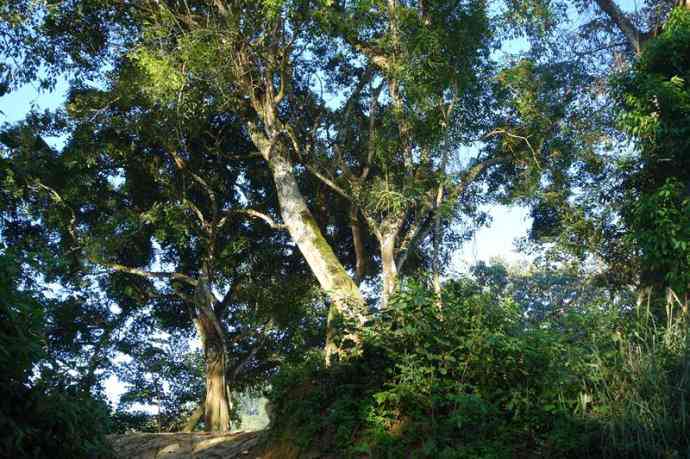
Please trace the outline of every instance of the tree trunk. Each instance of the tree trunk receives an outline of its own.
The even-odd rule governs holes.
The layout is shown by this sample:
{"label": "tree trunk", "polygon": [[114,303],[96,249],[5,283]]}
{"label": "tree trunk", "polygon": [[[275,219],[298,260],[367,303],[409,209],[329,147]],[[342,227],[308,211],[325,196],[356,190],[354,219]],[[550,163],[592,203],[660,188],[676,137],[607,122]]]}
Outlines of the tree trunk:
{"label": "tree trunk", "polygon": [[353,241],[353,245],[355,256],[355,282],[360,283],[364,277],[366,267],[365,252],[362,233],[356,207],[353,205],[350,206],[350,225]]}
{"label": "tree trunk", "polygon": [[629,44],[636,54],[640,54],[644,37],[640,31],[630,19],[619,7],[614,0],[595,0],[600,9],[606,14],[625,36]]}
{"label": "tree trunk", "polygon": [[436,294],[438,305],[441,306],[441,294],[442,290],[441,285],[441,268],[440,264],[441,252],[441,238],[440,217],[434,217],[433,238],[432,270],[433,280],[432,278],[434,294]]}
{"label": "tree trunk", "polygon": [[[443,185],[440,185],[437,192],[434,208],[433,223],[433,243],[432,266],[433,286],[434,292],[436,295],[437,307],[442,308],[441,295],[441,259],[442,241],[441,214],[440,209],[444,195],[444,189]],[[444,154],[443,165],[444,170],[447,156]]]}
{"label": "tree trunk", "polygon": [[341,338],[358,343],[359,339],[356,329],[344,332],[339,325],[344,321],[351,321],[354,327],[360,327],[365,320],[364,311],[366,303],[357,286],[345,270],[321,232],[300,191],[293,171],[293,167],[285,152],[274,151],[272,155],[267,155],[277,192],[282,218],[293,240],[300,250],[318,281],[329,297],[331,302],[328,317],[326,343],[326,358],[329,363],[334,354],[343,352]]}
{"label": "tree trunk", "polygon": [[[364,322],[366,303],[357,286],[338,259],[323,235],[307,204],[299,188],[289,156],[289,149],[279,138],[277,133],[270,137],[253,122],[249,121],[247,125],[251,139],[263,157],[268,163],[276,188],[281,217],[293,241],[298,247],[320,285],[330,298],[331,304],[329,309],[325,350],[327,364],[334,355],[344,352],[340,337],[358,343],[360,339],[357,330]],[[276,130],[271,127],[275,121],[275,110],[258,110],[259,115],[269,130]],[[344,333],[339,324],[344,321],[351,322],[355,329]]]}
{"label": "tree trunk", "polygon": [[225,355],[221,346],[215,344],[206,347],[206,392],[204,416],[207,431],[219,431],[224,432],[230,430],[230,403],[227,393]]}
{"label": "tree trunk", "polygon": [[212,294],[205,278],[201,277],[198,282],[196,296],[198,314],[195,324],[200,335],[204,351],[206,367],[206,394],[204,404],[204,419],[206,431],[216,431],[225,432],[230,430],[230,402],[228,394],[226,379],[226,367],[227,353],[224,333],[212,308],[215,299]]}
{"label": "tree trunk", "polygon": [[382,260],[383,282],[382,307],[386,307],[391,297],[397,288],[398,278],[398,274],[395,256],[395,247],[397,236],[397,232],[390,234],[383,234],[379,239]]}

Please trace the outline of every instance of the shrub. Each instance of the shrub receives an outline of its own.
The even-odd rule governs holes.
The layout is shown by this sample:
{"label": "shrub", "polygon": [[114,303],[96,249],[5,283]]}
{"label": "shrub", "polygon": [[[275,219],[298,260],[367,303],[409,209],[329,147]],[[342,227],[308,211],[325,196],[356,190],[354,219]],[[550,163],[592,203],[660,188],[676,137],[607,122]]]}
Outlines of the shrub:
{"label": "shrub", "polygon": [[525,312],[512,300],[486,291],[467,278],[448,284],[440,300],[420,284],[409,282],[385,310],[379,312],[366,330],[363,356],[326,368],[320,355],[311,355],[302,365],[284,368],[273,382],[270,397],[275,411],[273,435],[282,442],[291,441],[305,454],[314,453],[338,456],[466,458],[536,457],[679,457],[688,451],[688,332],[684,316],[669,321],[662,328],[654,324],[652,315],[625,308],[594,304],[537,322],[524,320]]}
{"label": "shrub", "polygon": [[37,364],[45,358],[42,328],[42,306],[32,296],[16,288],[16,269],[6,256],[0,255],[0,369],[0,457],[15,458],[93,458],[110,456],[105,436],[108,430],[109,408],[103,400],[96,400],[90,395],[73,388],[61,386],[59,382],[43,380],[37,372]]}

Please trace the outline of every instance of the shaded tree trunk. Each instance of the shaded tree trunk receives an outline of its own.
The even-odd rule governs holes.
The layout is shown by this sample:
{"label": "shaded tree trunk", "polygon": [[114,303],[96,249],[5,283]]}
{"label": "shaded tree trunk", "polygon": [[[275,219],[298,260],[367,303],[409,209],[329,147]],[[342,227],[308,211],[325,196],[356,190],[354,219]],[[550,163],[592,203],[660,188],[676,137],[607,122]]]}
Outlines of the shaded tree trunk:
{"label": "shaded tree trunk", "polygon": [[225,343],[225,336],[221,326],[212,308],[215,300],[209,288],[207,280],[202,277],[197,284],[196,298],[198,313],[195,324],[200,335],[204,351],[206,367],[206,392],[204,404],[204,419],[206,431],[216,431],[225,432],[230,430],[230,404],[226,379],[226,373],[227,351]]}
{"label": "shaded tree trunk", "polygon": [[[344,340],[357,344],[360,340],[356,329],[364,323],[365,301],[357,286],[335,254],[332,248],[321,232],[299,189],[291,162],[287,156],[286,148],[280,144],[267,150],[261,148],[262,141],[266,138],[254,139],[270,166],[277,193],[281,216],[293,240],[300,250],[319,283],[329,297],[331,304],[329,309],[325,352],[328,363],[335,354],[342,353]],[[341,326],[344,321],[349,322],[355,329],[344,330]],[[252,137],[257,137],[256,132]]]}
{"label": "shaded tree trunk", "polygon": [[384,233],[379,239],[382,262],[383,282],[382,305],[386,307],[397,287],[398,281],[398,272],[395,255],[395,248],[397,237],[397,231],[392,233]]}

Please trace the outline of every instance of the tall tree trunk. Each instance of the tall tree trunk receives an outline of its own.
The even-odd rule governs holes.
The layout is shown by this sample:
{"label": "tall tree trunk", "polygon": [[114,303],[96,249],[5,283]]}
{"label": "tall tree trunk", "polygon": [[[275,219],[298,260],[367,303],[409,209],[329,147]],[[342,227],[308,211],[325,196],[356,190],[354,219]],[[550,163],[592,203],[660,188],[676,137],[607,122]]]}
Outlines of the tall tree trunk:
{"label": "tall tree trunk", "polygon": [[[436,200],[434,205],[433,226],[433,243],[432,266],[433,288],[437,298],[437,306],[442,307],[441,298],[441,261],[442,239],[441,214],[440,209],[443,199],[444,193],[444,189],[443,185],[440,185],[437,191]],[[445,170],[445,164],[447,160],[447,155],[444,155],[442,168]]]}
{"label": "tall tree trunk", "polygon": [[[366,303],[358,287],[337,258],[332,248],[326,240],[307,205],[298,185],[289,155],[289,148],[280,140],[275,128],[277,112],[268,101],[265,108],[257,108],[257,112],[265,125],[268,132],[275,132],[271,137],[254,122],[248,121],[247,126],[252,141],[268,164],[272,175],[277,194],[281,217],[293,241],[298,247],[320,285],[328,295],[331,302],[327,322],[326,344],[325,349],[327,364],[334,355],[342,353],[344,340],[353,341],[356,345],[360,340],[357,330],[364,322]],[[344,332],[339,325],[344,321],[351,322],[355,329]]]}
{"label": "tall tree trunk", "polygon": [[383,287],[382,302],[384,307],[387,306],[390,299],[397,287],[398,279],[398,273],[395,256],[395,248],[397,237],[397,231],[393,233],[383,233],[379,239],[382,261],[383,283]]}
{"label": "tall tree trunk", "polygon": [[434,216],[433,229],[433,245],[432,264],[433,290],[437,297],[438,304],[440,307],[441,287],[441,268],[440,264],[441,252],[441,237],[442,237],[440,221],[440,216]]}
{"label": "tall tree trunk", "polygon": [[204,419],[206,430],[225,432],[230,430],[230,404],[226,379],[226,369],[227,353],[224,333],[213,310],[214,299],[206,279],[202,276],[198,282],[196,296],[198,314],[195,324],[200,335],[204,351],[206,367],[206,394],[204,404]]}
{"label": "tall tree trunk", "polygon": [[326,342],[326,358],[329,363],[333,355],[342,351],[341,338],[358,343],[359,339],[356,329],[343,333],[339,325],[343,320],[352,322],[352,326],[359,327],[364,323],[365,301],[356,284],[345,270],[321,232],[300,191],[294,174],[293,167],[285,152],[275,152],[268,159],[276,188],[282,218],[293,240],[300,250],[318,281],[329,297],[331,302],[328,318]]}
{"label": "tall tree trunk", "polygon": [[358,216],[357,208],[353,205],[351,205],[349,215],[351,232],[353,240],[353,245],[355,257],[355,282],[357,283],[361,282],[364,277],[366,268],[365,251],[363,241],[363,237]]}
{"label": "tall tree trunk", "polygon": [[204,418],[207,431],[217,431],[224,432],[230,430],[230,404],[228,396],[226,380],[226,367],[225,362],[226,356],[223,348],[216,343],[206,346],[205,352],[206,356],[206,388],[205,409]]}

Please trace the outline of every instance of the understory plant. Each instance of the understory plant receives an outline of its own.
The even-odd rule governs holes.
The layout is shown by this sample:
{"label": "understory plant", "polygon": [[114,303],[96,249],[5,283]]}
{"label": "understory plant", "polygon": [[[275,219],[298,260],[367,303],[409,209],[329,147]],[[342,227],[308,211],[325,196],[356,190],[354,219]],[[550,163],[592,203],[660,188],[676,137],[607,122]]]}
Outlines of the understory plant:
{"label": "understory plant", "polygon": [[274,380],[270,397],[274,411],[273,436],[283,442],[291,442],[295,458],[316,451],[336,457],[422,457],[445,458],[579,457],[685,457],[688,450],[688,332],[686,317],[679,313],[660,324],[650,312],[627,305],[601,303],[562,309],[537,321],[528,319],[527,311],[510,296],[485,289],[468,277],[448,283],[439,298],[421,282],[407,282],[386,309],[378,311],[368,326],[363,356],[324,367],[321,355],[313,354],[301,365],[283,369]]}

